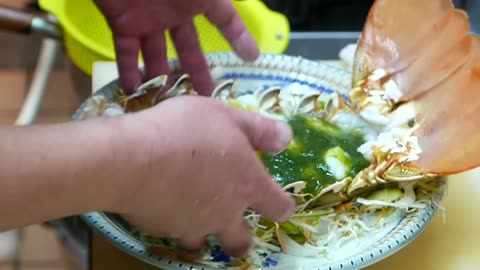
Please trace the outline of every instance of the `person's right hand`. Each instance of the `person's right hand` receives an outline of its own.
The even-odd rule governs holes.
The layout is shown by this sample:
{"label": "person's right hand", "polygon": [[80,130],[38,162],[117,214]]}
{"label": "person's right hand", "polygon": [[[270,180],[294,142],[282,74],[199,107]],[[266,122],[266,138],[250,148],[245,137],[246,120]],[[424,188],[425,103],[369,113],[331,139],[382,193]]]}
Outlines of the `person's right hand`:
{"label": "person's right hand", "polygon": [[292,131],[287,124],[267,119],[253,113],[238,110],[208,97],[196,97],[178,97],[164,101],[152,109],[125,115],[122,138],[128,151],[116,150],[117,156],[127,152],[130,160],[119,170],[120,180],[115,180],[121,192],[112,205],[110,210],[118,213],[147,233],[162,237],[177,238],[184,248],[194,250],[201,248],[207,235],[215,235],[226,252],[233,256],[239,256],[248,250],[252,244],[251,230],[243,219],[243,214],[248,207],[270,220],[279,222],[286,221],[294,212],[295,204],[293,199],[271,178],[255,151],[278,152],[287,147],[292,137]]}
{"label": "person's right hand", "polygon": [[[119,81],[121,86],[126,93],[131,94],[142,82],[164,74],[170,74],[167,59],[165,31],[169,30],[171,39],[178,54],[178,58],[184,72],[190,74],[192,83],[197,92],[202,95],[209,95],[215,86],[198,39],[196,28],[193,21],[195,15],[202,14],[222,33],[233,49],[243,60],[252,61],[257,59],[260,52],[255,40],[242,21],[231,0],[95,0],[95,2],[107,20],[113,34],[119,74]],[[138,56],[141,49],[145,62],[145,79],[138,70]]]}

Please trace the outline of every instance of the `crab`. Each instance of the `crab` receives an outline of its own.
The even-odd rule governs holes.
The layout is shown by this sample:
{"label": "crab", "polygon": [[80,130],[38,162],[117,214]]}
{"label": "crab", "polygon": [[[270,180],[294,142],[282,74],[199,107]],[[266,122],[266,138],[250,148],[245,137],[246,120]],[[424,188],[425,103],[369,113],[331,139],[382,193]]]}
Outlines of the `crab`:
{"label": "crab", "polygon": [[374,171],[375,180],[380,182],[421,180],[451,175],[475,168],[480,165],[478,131],[474,120],[480,109],[479,37],[470,33],[468,17],[464,11],[455,8],[451,0],[377,0],[371,9],[358,44],[353,67],[352,82],[352,89],[349,94],[351,110],[370,124],[379,126],[381,130],[379,137],[361,150],[369,153],[377,165]]}

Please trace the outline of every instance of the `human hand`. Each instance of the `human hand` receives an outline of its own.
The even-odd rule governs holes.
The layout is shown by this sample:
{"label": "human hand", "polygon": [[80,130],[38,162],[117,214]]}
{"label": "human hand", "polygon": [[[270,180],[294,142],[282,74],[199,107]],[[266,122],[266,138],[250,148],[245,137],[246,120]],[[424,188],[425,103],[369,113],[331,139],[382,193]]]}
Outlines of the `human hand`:
{"label": "human hand", "polygon": [[214,84],[209,73],[205,59],[199,43],[193,21],[195,15],[202,13],[218,28],[230,43],[234,51],[244,60],[253,61],[258,57],[259,53],[256,43],[229,0],[139,0],[135,1],[127,0],[95,0],[96,4],[105,16],[113,32],[120,83],[125,92],[130,93],[141,84],[142,80],[138,67],[138,55],[141,48],[143,56],[146,72],[144,80],[148,80],[160,75],[169,73],[166,51],[165,31],[169,30],[179,58],[183,71],[190,74],[192,82],[196,90],[202,94],[208,94],[214,89]]}
{"label": "human hand", "polygon": [[233,256],[240,256],[253,244],[250,229],[242,217],[247,207],[268,219],[279,222],[287,220],[293,213],[295,205],[293,199],[271,178],[255,151],[277,152],[287,148],[293,134],[288,125],[264,118],[254,113],[237,110],[225,104],[206,97],[194,96],[184,96],[166,100],[155,107],[141,112],[124,115],[126,119],[122,137],[128,150],[129,162],[120,172],[122,180],[115,180],[116,184],[123,187],[119,198],[110,210],[118,213],[145,232],[161,237],[176,238],[185,249],[194,250],[201,248],[207,235],[215,235],[226,251]]}

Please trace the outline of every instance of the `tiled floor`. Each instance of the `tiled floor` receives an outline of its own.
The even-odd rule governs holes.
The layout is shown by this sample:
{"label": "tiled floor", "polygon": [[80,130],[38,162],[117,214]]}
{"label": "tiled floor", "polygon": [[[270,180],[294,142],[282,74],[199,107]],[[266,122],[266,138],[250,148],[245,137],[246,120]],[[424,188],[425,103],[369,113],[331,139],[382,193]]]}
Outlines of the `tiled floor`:
{"label": "tiled floor", "polygon": [[[40,47],[40,38],[35,36],[25,36],[17,34],[3,32],[0,28],[0,124],[13,124],[27,92]],[[50,228],[43,225],[32,225],[22,230],[22,240],[20,248],[14,259],[7,261],[0,261],[0,270],[71,270],[62,253],[62,248],[55,232]],[[75,93],[73,83],[66,68],[66,60],[64,56],[59,61],[49,84],[47,93],[38,118],[37,122],[46,123],[69,121],[70,117],[80,102],[80,98]],[[27,0],[0,0],[0,5],[4,5],[17,8],[23,8]]]}
{"label": "tiled floor", "polygon": [[57,236],[53,230],[43,225],[32,225],[21,230],[22,238],[21,245],[14,258],[0,263],[0,270],[73,270],[66,260],[61,246],[58,240]]}

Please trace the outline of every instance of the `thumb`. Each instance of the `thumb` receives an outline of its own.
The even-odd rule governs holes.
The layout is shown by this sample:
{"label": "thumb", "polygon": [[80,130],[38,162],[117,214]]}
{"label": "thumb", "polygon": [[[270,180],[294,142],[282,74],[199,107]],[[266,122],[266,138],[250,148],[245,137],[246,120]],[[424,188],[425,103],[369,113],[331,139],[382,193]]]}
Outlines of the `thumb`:
{"label": "thumb", "polygon": [[287,123],[266,118],[257,113],[244,111],[235,109],[234,116],[235,119],[248,138],[253,147],[259,151],[272,152],[278,152],[284,150],[288,146],[292,139],[293,134],[291,128]]}

